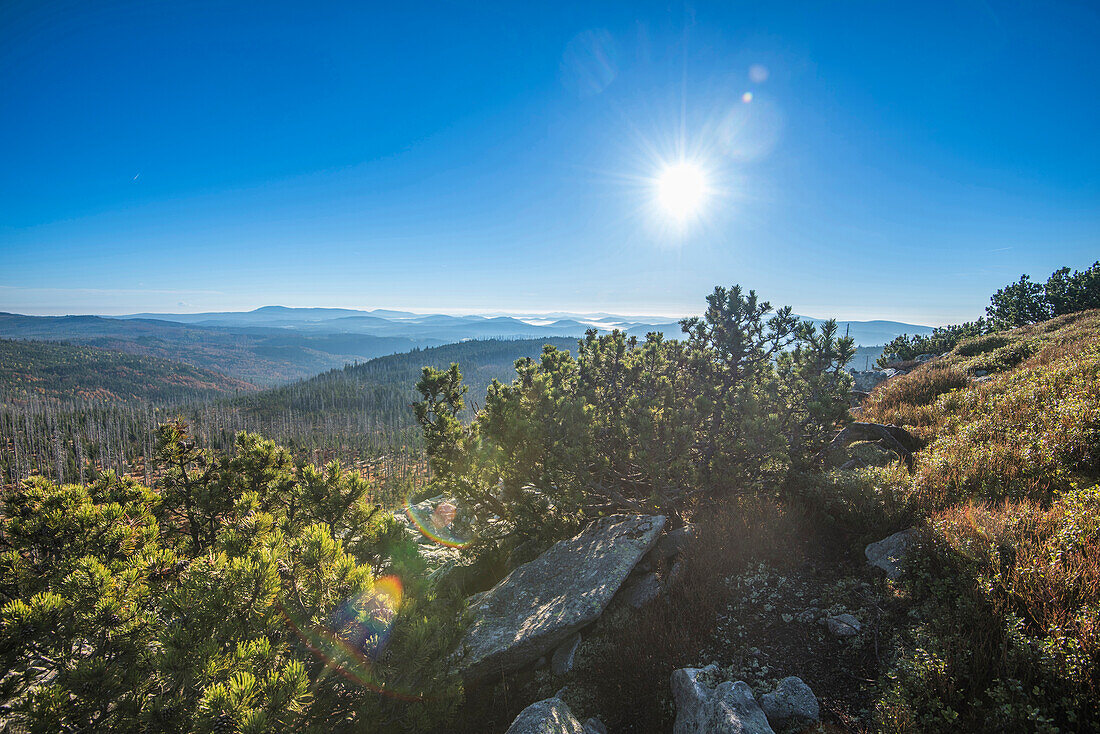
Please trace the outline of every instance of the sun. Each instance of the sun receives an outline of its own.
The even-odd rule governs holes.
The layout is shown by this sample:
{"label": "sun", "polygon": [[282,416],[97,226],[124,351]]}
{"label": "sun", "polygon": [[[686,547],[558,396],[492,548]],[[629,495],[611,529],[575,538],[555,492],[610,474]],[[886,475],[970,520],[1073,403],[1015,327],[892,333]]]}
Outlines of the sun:
{"label": "sun", "polygon": [[667,215],[681,222],[688,220],[700,212],[708,197],[709,191],[706,173],[696,164],[685,161],[667,165],[655,179],[657,202]]}

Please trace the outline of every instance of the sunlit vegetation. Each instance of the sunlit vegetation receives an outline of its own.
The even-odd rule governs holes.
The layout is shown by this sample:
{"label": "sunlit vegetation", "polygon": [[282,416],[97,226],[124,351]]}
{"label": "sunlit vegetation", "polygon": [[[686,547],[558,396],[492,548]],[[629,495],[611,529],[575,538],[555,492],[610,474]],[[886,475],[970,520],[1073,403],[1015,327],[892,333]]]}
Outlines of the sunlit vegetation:
{"label": "sunlit vegetation", "polygon": [[[658,561],[655,571],[670,584],[665,598],[638,612],[610,611],[589,631],[569,682],[574,711],[600,716],[620,732],[671,726],[670,671],[717,660],[728,675],[763,689],[785,675],[802,675],[820,697],[830,725],[853,731],[1092,731],[1100,715],[1100,310],[1080,311],[1020,327],[960,336],[942,355],[878,386],[858,409],[859,421],[902,427],[919,443],[908,464],[870,440],[846,448],[847,469],[823,450],[852,417],[846,364],[855,350],[831,321],[817,329],[735,287],[715,289],[701,318],[686,321],[680,340],[591,333],[579,344],[475,342],[374,360],[275,391],[210,404],[195,416],[199,440],[172,422],[140,438],[138,418],[126,426],[150,458],[146,484],[112,474],[12,482],[0,506],[0,655],[10,673],[0,685],[13,713],[33,731],[136,728],[150,731],[389,730],[503,731],[520,707],[560,690],[563,680],[527,670],[464,692],[449,668],[463,622],[462,599],[491,586],[515,566],[592,519],[612,512],[659,512],[697,527],[679,570]],[[431,573],[387,508],[406,496],[368,479],[372,469],[309,460],[307,436],[372,436],[401,442],[420,460],[417,491],[451,497],[472,533],[454,548],[459,562]],[[895,581],[866,567],[864,544],[913,526],[919,539]],[[819,612],[855,611],[867,626],[864,635],[843,644],[800,615],[811,605]],[[277,442],[234,430],[261,425]]]}
{"label": "sunlit vegetation", "polygon": [[[950,351],[964,340],[970,341],[972,349],[981,350],[990,342],[997,343],[1000,338],[993,333],[1041,322],[1056,317],[1100,308],[1100,260],[1083,271],[1072,271],[1067,266],[1057,270],[1043,284],[1034,282],[1026,275],[993,293],[986,311],[986,317],[961,324],[938,327],[930,335],[901,335],[885,345],[882,357],[877,360],[880,367],[893,362],[908,362],[922,355],[940,355]],[[982,335],[991,335],[988,341],[972,339]]]}
{"label": "sunlit vegetation", "polygon": [[415,549],[395,529],[392,516],[375,504],[369,484],[338,466],[296,465],[284,449],[248,433],[238,436],[234,456],[213,455],[197,447],[179,424],[166,424],[159,432],[156,455],[163,472],[154,489],[109,473],[88,485],[59,485],[38,477],[4,493],[0,511],[0,661],[6,671],[0,689],[11,720],[33,732],[81,731],[238,732],[298,731],[392,731],[396,720],[424,730],[454,707],[461,690],[447,671],[446,656],[454,646],[456,608],[425,584]]}
{"label": "sunlit vegetation", "polygon": [[884,728],[891,730],[1091,731],[1100,713],[1096,707],[1100,668],[1100,376],[1100,311],[1085,311],[1010,331],[964,340],[942,358],[877,389],[865,405],[865,418],[908,426],[928,441],[910,478],[896,472],[873,479],[893,495],[892,503],[912,517],[927,518],[928,533],[905,584],[913,596],[915,626],[909,629],[878,710]]}

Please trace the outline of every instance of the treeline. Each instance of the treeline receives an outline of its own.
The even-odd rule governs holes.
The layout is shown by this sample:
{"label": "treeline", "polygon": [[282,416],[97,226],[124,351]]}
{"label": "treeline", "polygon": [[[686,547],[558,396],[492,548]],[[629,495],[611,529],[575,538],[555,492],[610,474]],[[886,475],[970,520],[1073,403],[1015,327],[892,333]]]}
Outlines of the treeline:
{"label": "treeline", "polygon": [[986,316],[970,322],[936,328],[931,335],[901,335],[886,345],[877,364],[881,367],[896,361],[908,361],[925,354],[940,355],[949,352],[964,339],[1025,326],[1063,315],[1100,308],[1100,260],[1082,272],[1065,267],[1058,269],[1043,283],[1034,282],[1025,273],[1019,280],[1000,289],[993,294],[986,309]]}

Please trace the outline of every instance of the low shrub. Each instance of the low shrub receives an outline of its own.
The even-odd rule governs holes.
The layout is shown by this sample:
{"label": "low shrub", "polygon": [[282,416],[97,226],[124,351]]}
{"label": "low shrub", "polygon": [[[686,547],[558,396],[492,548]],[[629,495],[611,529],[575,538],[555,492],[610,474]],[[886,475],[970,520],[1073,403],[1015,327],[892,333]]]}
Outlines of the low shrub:
{"label": "low shrub", "polygon": [[929,363],[908,374],[895,377],[880,389],[875,390],[863,405],[861,419],[913,427],[928,426],[934,423],[935,415],[930,409],[933,402],[942,395],[969,385],[971,381],[969,375],[957,366],[951,364]]}
{"label": "low shrub", "polygon": [[819,475],[803,475],[792,478],[788,486],[788,497],[816,520],[827,524],[859,541],[868,542],[914,522],[917,513],[908,491],[909,477],[902,463],[895,461],[885,467],[870,467],[853,470],[831,470]]}
{"label": "low shrub", "polygon": [[910,564],[907,578],[917,606],[911,615],[919,620],[895,666],[877,710],[879,727],[892,731],[1094,731],[1100,712],[1100,487],[1096,485],[1061,493],[1049,507],[1032,500],[1003,503],[995,507],[971,502],[939,514]]}

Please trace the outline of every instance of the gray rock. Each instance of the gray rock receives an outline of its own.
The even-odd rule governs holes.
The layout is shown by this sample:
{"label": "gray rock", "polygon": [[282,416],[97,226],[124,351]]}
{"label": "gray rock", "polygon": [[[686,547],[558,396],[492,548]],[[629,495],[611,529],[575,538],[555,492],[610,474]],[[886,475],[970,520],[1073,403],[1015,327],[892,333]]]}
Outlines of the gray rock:
{"label": "gray rock", "polygon": [[472,620],[460,648],[462,656],[458,666],[467,683],[519,669],[555,648],[576,632],[598,618],[636,564],[654,545],[665,523],[665,516],[630,516],[620,515],[603,518],[591,524],[575,537],[557,543],[536,559],[515,569],[472,607]]}
{"label": "gray rock", "polygon": [[566,704],[560,698],[549,698],[532,704],[525,708],[516,718],[507,730],[506,734],[585,734],[584,728],[574,716]]}
{"label": "gray rock", "polygon": [[625,587],[622,592],[625,603],[635,609],[639,609],[658,598],[662,591],[662,584],[657,574],[651,572],[642,576]]}
{"label": "gray rock", "polygon": [[651,555],[660,560],[665,560],[682,554],[686,549],[694,537],[694,527],[690,525],[685,525],[663,535],[658,542],[656,547]]}
{"label": "gray rock", "polygon": [[747,684],[742,681],[733,682],[725,681],[716,684],[712,682],[718,674],[717,666],[713,664],[703,669],[687,668],[674,671],[671,678],[672,690],[677,712],[672,734],[775,734]]}
{"label": "gray rock", "polygon": [[792,725],[802,727],[818,722],[820,718],[820,709],[819,702],[809,686],[797,677],[791,676],[780,681],[775,691],[761,696],[760,705],[770,724],[777,728],[782,729]]}
{"label": "gray rock", "polygon": [[892,579],[897,579],[901,574],[900,562],[904,557],[917,534],[917,530],[912,528],[894,534],[882,540],[868,545],[865,549],[865,554],[870,564],[886,572],[887,576]]}
{"label": "gray rock", "polygon": [[567,640],[555,650],[551,660],[551,672],[555,675],[564,675],[572,670],[576,651],[581,641],[580,634],[575,633]]}
{"label": "gray rock", "polygon": [[584,734],[608,734],[606,726],[597,717],[591,717],[584,722]]}
{"label": "gray rock", "polygon": [[861,371],[855,370],[851,372],[853,379],[853,388],[860,392],[869,392],[879,384],[887,380],[888,376],[884,371],[878,370],[873,370]]}
{"label": "gray rock", "polygon": [[919,363],[923,363],[928,362],[934,359],[938,355],[932,354],[923,354],[915,356],[915,360]]}
{"label": "gray rock", "polygon": [[861,630],[861,625],[858,619],[850,614],[846,613],[829,617],[825,620],[830,633],[839,638],[847,638],[857,635]]}

